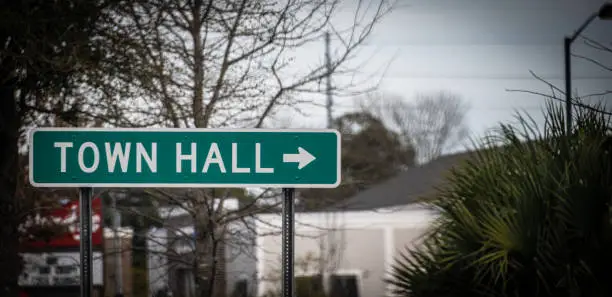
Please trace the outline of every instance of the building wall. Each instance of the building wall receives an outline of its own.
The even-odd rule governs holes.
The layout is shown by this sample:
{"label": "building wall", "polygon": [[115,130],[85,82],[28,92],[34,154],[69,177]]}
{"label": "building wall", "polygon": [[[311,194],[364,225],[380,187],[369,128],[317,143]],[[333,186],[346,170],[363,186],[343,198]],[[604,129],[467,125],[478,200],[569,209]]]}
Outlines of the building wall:
{"label": "building wall", "polygon": [[243,222],[237,222],[229,226],[229,236],[227,236],[226,253],[226,269],[227,291],[230,296],[240,281],[247,281],[247,290],[251,293],[256,293],[257,281],[257,261],[255,255],[255,246],[256,238],[255,233],[252,231],[255,224],[254,218],[245,218]]}
{"label": "building wall", "polygon": [[[80,286],[80,255],[78,250],[64,250],[62,251],[50,251],[31,253],[20,253],[24,263],[22,274],[19,277],[19,285],[25,287]],[[94,250],[92,256],[92,278],[94,287],[103,285],[103,271],[102,267],[103,259],[103,253],[99,250]]]}
{"label": "building wall", "polygon": [[[385,296],[387,287],[383,279],[398,251],[402,250],[404,246],[417,243],[419,236],[425,229],[433,217],[432,213],[415,205],[389,211],[384,210],[370,211],[346,212],[335,214],[335,229],[342,230],[333,235],[332,243],[340,249],[338,264],[330,272],[334,271],[354,275],[360,280],[359,290],[362,297],[377,296]],[[279,285],[278,278],[281,256],[281,219],[279,215],[261,215],[257,227],[258,234],[269,234],[257,238],[257,269],[259,281],[259,297],[270,290],[277,290]],[[296,220],[295,256],[296,261],[295,272],[296,276],[303,275],[311,275],[318,272],[318,265],[300,265],[301,260],[310,253],[318,260],[320,255],[319,238],[329,234],[325,227],[329,221],[330,214],[314,213],[297,213]]]}
{"label": "building wall", "polygon": [[[256,280],[255,237],[253,231],[253,226],[248,226],[244,224],[254,224],[252,219],[247,219],[228,224],[225,240],[219,243],[218,250],[219,257],[216,264],[216,270],[217,278],[215,284],[215,296],[227,296],[231,295],[237,283],[244,280],[248,281],[249,291],[255,293],[257,284]],[[168,252],[168,242],[173,242],[171,232],[165,229],[157,229],[149,232],[148,246],[150,250],[148,257],[149,288],[150,294],[165,288],[175,288],[180,284],[186,284],[182,278],[194,276],[188,270],[192,268],[188,265],[192,256],[193,246],[185,244],[174,245],[174,250],[182,254],[180,263],[173,263],[172,257],[165,256],[176,254]],[[193,226],[186,225],[180,228],[182,234],[193,234]]]}
{"label": "building wall", "polygon": [[394,228],[393,230],[395,239],[394,244],[394,254],[403,253],[408,248],[413,248],[417,246],[421,242],[421,238],[425,230],[422,228]]}
{"label": "building wall", "polygon": [[157,292],[168,288],[169,284],[168,263],[167,254],[167,246],[168,232],[164,229],[153,229],[148,232],[147,249],[147,267],[149,286],[149,296],[154,296]]}

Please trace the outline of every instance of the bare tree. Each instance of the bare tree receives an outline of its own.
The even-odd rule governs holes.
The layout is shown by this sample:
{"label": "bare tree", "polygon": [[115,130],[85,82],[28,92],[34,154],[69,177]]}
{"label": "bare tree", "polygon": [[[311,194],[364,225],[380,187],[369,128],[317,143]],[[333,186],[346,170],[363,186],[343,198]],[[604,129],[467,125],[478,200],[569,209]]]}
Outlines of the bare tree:
{"label": "bare tree", "polygon": [[[109,49],[101,54],[109,63],[89,75],[82,88],[58,99],[67,110],[77,109],[83,117],[92,119],[100,125],[138,127],[177,127],[200,128],[223,127],[263,127],[267,119],[281,108],[299,110],[299,106],[312,101],[303,97],[322,92],[320,85],[323,79],[332,73],[350,73],[355,70],[349,64],[374,27],[392,8],[392,0],[346,1],[338,0],[153,0],[129,2],[107,15],[109,34],[99,36],[98,41]],[[226,200],[232,196],[230,190],[193,189],[187,195],[158,190],[157,195],[175,203],[193,216],[196,236],[195,251],[192,264],[198,296],[215,296],[222,293],[216,284],[219,266],[217,264],[227,225],[251,215],[257,211],[255,200],[244,203],[237,210],[223,211]],[[331,30],[338,46],[331,55],[328,66],[322,61],[305,67],[297,67],[295,52],[313,43],[319,45],[326,30]],[[355,10],[352,22],[343,29],[332,23],[332,18],[345,3],[344,9],[351,8]],[[343,86],[336,84],[333,91],[361,92],[359,81],[353,84]]]}
{"label": "bare tree", "polygon": [[[123,5],[99,17],[104,20],[85,48],[95,47],[95,60],[101,62],[92,67],[93,62],[77,60],[74,64],[88,66],[87,75],[79,75],[74,89],[57,91],[41,100],[22,106],[35,111],[27,121],[15,121],[9,136],[11,141],[16,140],[20,123],[40,123],[42,113],[45,124],[83,125],[142,127],[262,127],[267,119],[282,107],[296,109],[300,103],[308,103],[301,95],[320,92],[319,82],[331,73],[349,73],[354,70],[348,64],[379,21],[392,9],[392,0],[346,1],[355,11],[353,22],[344,28],[335,27],[330,20],[344,1],[338,0],[154,0],[150,1],[120,1]],[[219,239],[224,225],[252,214],[252,202],[229,214],[220,211],[230,191],[207,190],[193,190],[181,206],[195,216],[196,250],[193,264],[199,296],[215,296],[215,271]],[[326,29],[330,30],[340,46],[331,54],[329,68],[323,63],[310,65],[296,74],[295,51],[314,42],[319,43]],[[8,110],[18,112],[15,88],[6,93]],[[343,88],[359,91],[359,82],[346,86],[334,85],[334,92]],[[7,69],[10,73],[1,77],[11,79],[17,72]],[[220,201],[221,207],[215,207],[213,201]],[[16,153],[11,149],[8,160]],[[67,77],[61,72],[59,78]]]}
{"label": "bare tree", "polygon": [[427,162],[438,157],[447,150],[457,145],[468,136],[468,130],[465,120],[465,116],[470,106],[458,95],[447,91],[417,94],[413,100],[407,100],[401,96],[392,94],[374,93],[369,94],[360,100],[360,107],[386,122],[392,130],[398,131],[405,143],[411,145],[416,149],[418,162]]}
{"label": "bare tree", "polygon": [[[139,6],[126,13],[125,18],[130,20],[143,44],[152,45],[144,53],[147,59],[160,66],[156,78],[143,84],[143,90],[150,95],[137,110],[129,109],[131,114],[140,114],[142,118],[159,118],[164,120],[161,124],[177,127],[260,127],[278,106],[293,107],[300,103],[299,93],[316,91],[316,83],[329,73],[323,65],[316,65],[308,71],[297,76],[287,75],[292,63],[291,51],[320,38],[323,29],[328,26],[331,15],[341,2],[337,1],[307,0],[282,2],[270,1],[211,1],[186,2],[178,1],[164,1],[155,7]],[[224,254],[220,248],[226,245],[227,224],[253,214],[250,202],[235,211],[221,212],[230,191],[194,190],[181,205],[193,215],[196,237],[193,269],[198,296],[216,296],[222,294],[223,286],[219,279],[220,261]],[[354,24],[342,50],[332,62],[332,71],[336,71],[349,60],[351,55],[370,33],[374,25],[388,10],[386,1],[381,1],[375,8],[373,18]],[[151,26],[146,31],[137,27]],[[220,201],[218,206],[213,205],[213,201]],[[153,24],[143,24],[144,20]]]}
{"label": "bare tree", "polygon": [[[129,64],[118,70],[127,73],[107,77],[96,82],[98,100],[90,100],[91,110],[109,110],[106,115],[115,119],[114,123],[124,126],[217,127],[262,127],[267,118],[281,107],[295,108],[298,104],[308,102],[299,95],[321,92],[319,84],[330,73],[344,73],[353,71],[348,63],[371,32],[374,26],[391,8],[390,0],[357,1],[354,22],[347,28],[335,28],[329,20],[344,1],[306,0],[273,1],[235,0],[197,0],[189,1],[179,0],[167,1],[155,0],[145,2],[139,1],[115,15],[116,35],[108,38],[121,40],[119,44],[130,58]],[[333,28],[340,45],[333,53],[329,69],[321,62],[297,72],[295,51],[313,44],[319,45],[325,29]],[[123,102],[109,101],[118,90],[134,99]],[[335,90],[342,88],[359,89],[356,84],[349,86],[336,86]],[[85,92],[86,96],[95,96],[90,92]]]}
{"label": "bare tree", "polygon": [[[592,50],[594,54],[598,56],[597,58],[588,55],[584,53],[572,53],[572,56],[593,65],[606,72],[612,72],[612,63],[609,62],[612,58],[612,48],[610,43],[601,42],[589,37],[583,36],[583,44],[587,46],[588,49]],[[612,93],[612,89],[608,88],[609,89],[587,94],[574,94],[573,103],[579,108],[596,109],[595,105],[598,105],[603,108],[602,112],[612,116],[611,110],[605,105],[606,99],[609,99]]]}
{"label": "bare tree", "polygon": [[88,1],[59,0],[57,1],[3,1],[0,10],[2,20],[0,26],[0,201],[0,261],[4,272],[0,274],[0,295],[10,297],[18,295],[17,282],[22,266],[19,254],[19,242],[21,235],[19,228],[31,216],[22,212],[24,207],[33,207],[20,199],[22,194],[31,194],[36,191],[22,191],[23,182],[17,179],[25,165],[21,162],[20,145],[23,141],[24,128],[32,124],[46,124],[39,110],[52,114],[67,121],[72,117],[71,112],[56,102],[47,99],[69,93],[80,86],[80,79],[89,69],[97,67],[100,58],[96,42],[91,38],[100,34],[99,26],[103,19],[103,15],[121,2],[112,0]]}

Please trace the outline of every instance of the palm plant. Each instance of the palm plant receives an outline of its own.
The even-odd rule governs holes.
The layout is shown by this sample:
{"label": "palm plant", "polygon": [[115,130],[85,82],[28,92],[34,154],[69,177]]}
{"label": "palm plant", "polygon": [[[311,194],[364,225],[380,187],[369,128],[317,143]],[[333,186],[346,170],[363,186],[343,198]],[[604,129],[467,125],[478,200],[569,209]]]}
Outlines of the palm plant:
{"label": "palm plant", "polygon": [[395,295],[416,297],[471,296],[612,296],[612,283],[609,278],[612,261],[612,236],[610,216],[610,200],[612,192],[612,147],[609,143],[609,121],[605,115],[592,110],[578,110],[575,121],[575,126],[569,135],[565,133],[563,111],[550,103],[547,108],[546,121],[541,133],[527,117],[518,116],[519,125],[503,125],[492,135],[483,139],[484,149],[477,151],[471,159],[451,172],[446,185],[439,189],[439,195],[428,203],[439,211],[439,216],[427,234],[423,245],[406,251],[397,260],[390,274],[389,283],[393,285]]}

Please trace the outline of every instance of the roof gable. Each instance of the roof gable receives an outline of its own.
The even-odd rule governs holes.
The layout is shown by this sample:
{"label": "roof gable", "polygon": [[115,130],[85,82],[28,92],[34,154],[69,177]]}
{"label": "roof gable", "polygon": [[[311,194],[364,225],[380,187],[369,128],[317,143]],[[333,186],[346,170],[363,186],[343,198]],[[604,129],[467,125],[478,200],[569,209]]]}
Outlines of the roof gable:
{"label": "roof gable", "polygon": [[444,183],[446,174],[448,174],[452,168],[464,161],[473,156],[474,152],[463,152],[455,154],[446,155],[420,166],[412,167],[383,182],[358,193],[354,196],[335,206],[327,209],[328,211],[357,210],[365,210],[406,205],[418,202],[421,197],[435,193],[436,187],[440,186]]}

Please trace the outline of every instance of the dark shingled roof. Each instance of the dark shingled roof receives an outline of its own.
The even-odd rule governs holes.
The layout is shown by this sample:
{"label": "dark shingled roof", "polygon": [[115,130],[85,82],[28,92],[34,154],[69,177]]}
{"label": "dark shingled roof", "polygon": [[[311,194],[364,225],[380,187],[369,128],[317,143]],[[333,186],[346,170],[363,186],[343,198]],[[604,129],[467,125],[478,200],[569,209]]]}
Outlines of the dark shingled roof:
{"label": "dark shingled roof", "polygon": [[366,210],[371,210],[380,208],[400,206],[414,203],[424,196],[434,193],[436,187],[442,185],[445,179],[445,175],[452,168],[473,155],[473,152],[464,152],[456,154],[445,155],[423,165],[409,168],[390,179],[360,192],[351,198],[334,207],[328,208],[328,211],[353,210],[353,211]]}

